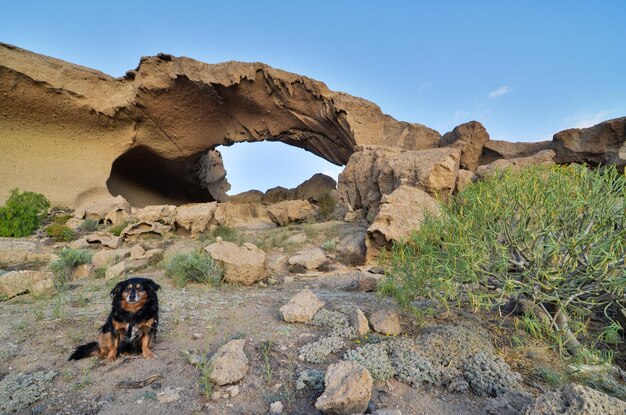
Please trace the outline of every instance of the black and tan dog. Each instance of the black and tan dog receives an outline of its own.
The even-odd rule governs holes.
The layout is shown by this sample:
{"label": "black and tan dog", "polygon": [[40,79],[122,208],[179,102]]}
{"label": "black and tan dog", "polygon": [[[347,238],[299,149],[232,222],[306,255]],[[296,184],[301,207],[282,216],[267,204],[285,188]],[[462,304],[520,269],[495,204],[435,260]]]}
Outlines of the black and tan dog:
{"label": "black and tan dog", "polygon": [[152,358],[156,357],[150,349],[157,333],[158,319],[158,301],[157,292],[160,286],[150,279],[144,278],[131,278],[117,284],[110,293],[112,300],[112,309],[105,323],[101,328],[99,337],[97,342],[91,342],[77,347],[68,360],[76,360],[95,355],[109,363],[115,360],[120,353],[137,353],[141,352],[144,358]]}

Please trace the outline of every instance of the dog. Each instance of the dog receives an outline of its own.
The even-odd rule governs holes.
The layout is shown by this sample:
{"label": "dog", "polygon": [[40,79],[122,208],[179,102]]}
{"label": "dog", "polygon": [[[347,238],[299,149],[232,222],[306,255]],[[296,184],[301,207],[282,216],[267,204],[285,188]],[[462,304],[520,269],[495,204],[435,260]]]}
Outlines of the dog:
{"label": "dog", "polygon": [[152,280],[147,278],[130,278],[117,284],[110,293],[112,300],[112,309],[105,323],[101,328],[98,341],[88,343],[78,346],[70,356],[68,360],[77,360],[96,355],[107,363],[114,362],[119,354],[141,353],[145,359],[150,359],[156,357],[151,350],[151,345],[155,341],[158,327],[158,299],[157,292],[160,286]]}

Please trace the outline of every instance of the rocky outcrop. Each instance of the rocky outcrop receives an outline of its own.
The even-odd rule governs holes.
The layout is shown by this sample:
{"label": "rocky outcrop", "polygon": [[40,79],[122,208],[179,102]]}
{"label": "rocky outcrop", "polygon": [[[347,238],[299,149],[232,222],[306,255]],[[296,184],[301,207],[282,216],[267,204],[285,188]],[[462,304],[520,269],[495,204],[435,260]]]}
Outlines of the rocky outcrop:
{"label": "rocky outcrop", "polygon": [[487,165],[479,166],[476,171],[477,176],[482,178],[498,170],[507,169],[518,170],[522,168],[534,165],[550,165],[555,164],[556,153],[552,150],[543,150],[535,154],[525,157],[510,159],[503,159],[497,160]]}
{"label": "rocky outcrop", "polygon": [[127,219],[131,211],[131,205],[121,196],[115,197],[104,197],[95,199],[75,209],[74,213],[74,217],[80,219],[91,219],[99,222],[104,221],[108,222],[114,225],[121,223],[126,219]]}
{"label": "rocky outcrop", "polygon": [[535,399],[522,413],[525,415],[620,415],[626,413],[626,402],[608,395],[604,393],[588,387],[576,384],[569,384],[550,392],[545,393]]}
{"label": "rocky outcrop", "polygon": [[245,285],[251,285],[265,278],[267,274],[265,267],[265,252],[254,245],[250,243],[244,243],[241,247],[231,242],[218,240],[218,241],[206,247],[205,251],[224,268],[224,281],[231,283],[239,283]]}
{"label": "rocky outcrop", "polygon": [[327,260],[323,250],[317,247],[309,248],[297,252],[287,260],[290,266],[295,266],[296,269],[300,267],[303,270],[313,270],[319,268]]}
{"label": "rocky outcrop", "polygon": [[311,178],[298,185],[295,189],[295,199],[317,201],[319,197],[325,194],[331,194],[336,192],[337,182],[332,178],[321,173],[316,173]]}
{"label": "rocky outcrop", "polygon": [[12,298],[20,294],[28,292],[35,293],[40,293],[53,287],[53,280],[54,276],[52,272],[42,271],[30,271],[24,270],[22,271],[13,271],[0,275],[0,299]]}
{"label": "rocky outcrop", "polygon": [[440,147],[448,147],[457,148],[461,150],[460,166],[464,169],[468,170],[475,171],[478,165],[478,161],[482,153],[484,145],[488,142],[490,138],[488,133],[482,124],[476,121],[472,121],[456,127],[450,132],[443,135],[440,141]]}
{"label": "rocky outcrop", "polygon": [[336,191],[337,183],[333,178],[318,172],[310,178],[306,180],[295,188],[289,189],[280,186],[270,189],[265,193],[258,190],[250,190],[230,197],[228,201],[236,203],[268,203],[272,204],[288,200],[307,200],[315,202],[322,195],[327,193],[336,196]]}
{"label": "rocky outcrop", "polygon": [[279,226],[284,226],[290,223],[296,223],[303,222],[316,216],[317,210],[311,203],[305,200],[289,200],[272,204],[267,206],[267,213],[272,222]]}
{"label": "rocky outcrop", "polygon": [[351,361],[342,361],[330,366],[325,375],[325,389],[322,395],[318,399],[315,404],[316,408],[326,414],[339,414],[343,415],[358,414],[362,414],[367,410],[369,402],[371,398],[371,392],[373,381],[369,371],[358,363]]}
{"label": "rocky outcrop", "polygon": [[411,232],[418,230],[426,215],[436,215],[439,211],[439,203],[425,192],[415,187],[403,185],[390,194],[383,196],[378,214],[371,225],[367,230],[365,241],[368,260],[373,260],[379,253],[382,248],[390,248],[393,241],[399,241],[410,236]]}
{"label": "rocky outcrop", "polygon": [[[137,68],[121,80],[100,72],[0,43],[0,111],[3,115],[0,124],[0,149],[6,162],[0,165],[0,189],[21,188],[44,193],[56,205],[77,206],[90,197],[114,194],[123,196],[135,207],[158,204],[178,204],[216,201],[224,188],[215,164],[207,170],[207,152],[222,144],[272,140],[303,148],[335,164],[346,164],[356,145],[384,144],[413,150],[437,147],[440,134],[422,125],[400,122],[382,113],[379,107],[369,101],[330,90],[321,82],[259,63],[232,62],[208,64],[188,58],[163,55],[142,58]],[[199,172],[208,172],[208,180],[199,180]]]}
{"label": "rocky outcrop", "polygon": [[383,195],[388,195],[402,185],[420,188],[431,195],[450,195],[455,187],[461,153],[461,150],[454,148],[442,148],[418,151],[401,150],[396,148],[384,147],[369,147],[361,149],[353,154],[345,169],[339,176],[339,199],[341,203],[353,210],[362,209],[367,210],[371,218],[376,215]]}
{"label": "rocky outcrop", "polygon": [[479,165],[485,165],[500,159],[512,159],[526,157],[530,156],[544,150],[552,150],[555,144],[551,141],[531,142],[511,142],[496,140],[490,140],[483,146],[483,150],[478,162]]}

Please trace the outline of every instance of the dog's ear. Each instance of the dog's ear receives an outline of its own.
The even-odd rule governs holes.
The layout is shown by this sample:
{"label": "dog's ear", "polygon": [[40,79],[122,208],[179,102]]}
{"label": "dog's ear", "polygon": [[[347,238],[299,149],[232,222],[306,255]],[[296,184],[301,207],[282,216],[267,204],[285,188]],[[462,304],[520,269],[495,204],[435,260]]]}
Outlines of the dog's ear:
{"label": "dog's ear", "polygon": [[126,281],[122,281],[115,285],[115,287],[111,290],[110,295],[113,298],[121,293],[122,289],[122,288],[126,283]]}
{"label": "dog's ear", "polygon": [[160,289],[160,285],[157,284],[157,283],[150,279],[147,279],[146,282],[146,287],[147,287],[149,291],[154,292],[158,291]]}

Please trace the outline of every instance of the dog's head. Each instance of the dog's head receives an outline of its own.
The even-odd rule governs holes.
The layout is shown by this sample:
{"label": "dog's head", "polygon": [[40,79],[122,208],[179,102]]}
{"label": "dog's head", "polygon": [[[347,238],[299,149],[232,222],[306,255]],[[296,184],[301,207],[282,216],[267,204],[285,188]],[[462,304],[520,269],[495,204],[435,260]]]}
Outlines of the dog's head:
{"label": "dog's head", "polygon": [[144,278],[132,278],[120,282],[112,289],[111,294],[114,303],[118,303],[125,309],[128,311],[136,311],[142,308],[145,303],[151,299],[156,299],[156,293],[160,287],[157,283],[150,279]]}

